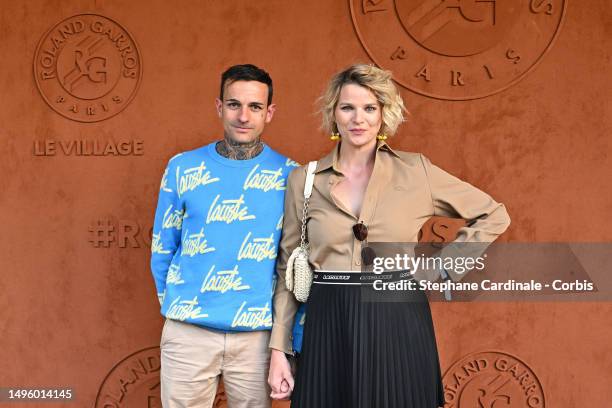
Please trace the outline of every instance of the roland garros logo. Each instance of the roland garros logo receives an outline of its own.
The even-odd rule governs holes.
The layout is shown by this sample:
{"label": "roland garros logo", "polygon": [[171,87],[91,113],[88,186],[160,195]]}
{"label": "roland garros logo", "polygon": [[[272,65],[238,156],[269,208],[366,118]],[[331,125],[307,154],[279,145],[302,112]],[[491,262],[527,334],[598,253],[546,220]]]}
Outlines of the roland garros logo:
{"label": "roland garros logo", "polygon": [[540,383],[534,372],[522,361],[516,357],[504,352],[487,351],[474,353],[462,358],[446,371],[443,378],[445,402],[444,408],[460,408],[464,407],[477,408],[545,408],[544,392]]}
{"label": "roland garros logo", "polygon": [[392,70],[396,82],[417,93],[435,98],[451,100],[465,100],[485,97],[501,91],[515,84],[533,69],[553,43],[565,14],[567,0],[350,0],[350,9],[353,22],[358,37],[369,56],[378,66]]}
{"label": "roland garros logo", "polygon": [[159,347],[149,347],[138,351],[126,357],[120,361],[112,368],[103,381],[96,397],[94,408],[162,408],[160,396],[160,372],[161,364]]}
{"label": "roland garros logo", "polygon": [[[114,365],[102,382],[96,397],[94,408],[162,408],[160,375],[161,365],[160,348],[157,346],[142,349],[127,356]],[[222,382],[220,383],[213,403],[212,408],[227,408],[227,399]]]}
{"label": "roland garros logo", "polygon": [[110,118],[124,109],[136,94],[142,73],[142,61],[134,39],[120,24],[106,17],[93,14],[82,14],[67,18],[50,29],[41,39],[34,56],[34,75],[38,89],[49,106],[57,112],[67,118],[81,122],[96,122]]}

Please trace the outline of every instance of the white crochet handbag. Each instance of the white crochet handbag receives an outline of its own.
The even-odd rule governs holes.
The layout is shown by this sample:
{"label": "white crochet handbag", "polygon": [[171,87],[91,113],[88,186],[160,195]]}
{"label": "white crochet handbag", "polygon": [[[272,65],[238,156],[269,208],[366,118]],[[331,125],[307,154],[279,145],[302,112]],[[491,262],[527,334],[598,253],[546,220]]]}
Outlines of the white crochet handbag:
{"label": "white crochet handbag", "polygon": [[309,263],[309,246],[306,235],[306,225],[309,201],[312,191],[314,179],[314,172],[318,161],[311,161],[308,166],[304,189],[304,203],[302,215],[301,238],[299,246],[294,249],[287,262],[285,281],[286,286],[289,291],[292,291],[296,299],[300,302],[306,302],[309,295],[313,277],[313,273]]}

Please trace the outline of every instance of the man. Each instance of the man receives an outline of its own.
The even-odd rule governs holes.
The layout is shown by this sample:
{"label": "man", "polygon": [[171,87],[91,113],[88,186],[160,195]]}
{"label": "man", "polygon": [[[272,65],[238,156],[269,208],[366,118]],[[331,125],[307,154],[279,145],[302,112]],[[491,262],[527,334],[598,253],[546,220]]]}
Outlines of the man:
{"label": "man", "polygon": [[151,265],[162,313],[166,318],[161,339],[161,394],[163,407],[212,407],[219,377],[222,373],[229,408],[270,407],[267,377],[269,361],[268,341],[272,325],[271,300],[273,290],[275,261],[281,230],[286,177],[296,163],[274,151],[261,141],[261,135],[274,114],[272,80],[266,72],[252,65],[237,65],[230,68],[222,74],[220,93],[215,105],[224,127],[224,139],[188,152],[181,153],[170,159],[162,179],[154,225]]}

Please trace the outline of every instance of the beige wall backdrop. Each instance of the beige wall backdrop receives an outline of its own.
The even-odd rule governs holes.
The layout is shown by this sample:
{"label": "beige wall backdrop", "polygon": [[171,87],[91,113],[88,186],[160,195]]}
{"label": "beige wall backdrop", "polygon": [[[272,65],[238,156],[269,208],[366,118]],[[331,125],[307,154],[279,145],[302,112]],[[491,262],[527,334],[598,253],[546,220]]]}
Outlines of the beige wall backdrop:
{"label": "beige wall backdrop", "polygon": [[[299,162],[318,158],[333,147],[327,135],[320,133],[314,102],[333,73],[354,62],[376,63],[393,71],[411,115],[390,143],[396,149],[422,152],[441,167],[479,187],[506,205],[513,221],[503,240],[522,242],[612,242],[609,220],[612,207],[611,85],[612,15],[607,0],[461,2],[465,16],[478,16],[475,30],[452,9],[444,19],[427,17],[440,2],[401,0],[226,1],[158,1],[2,0],[0,10],[0,228],[0,332],[0,387],[71,387],[76,398],[56,406],[101,407],[159,407],[158,346],[162,321],[149,268],[150,234],[160,178],[166,162],[173,154],[217,140],[223,135],[214,107],[220,73],[231,64],[252,62],[268,70],[274,81],[277,114],[263,137],[268,144]],[[443,372],[466,356],[492,351],[521,361],[538,379],[546,400],[530,405],[526,380],[508,407],[602,407],[610,405],[612,310],[610,303],[433,303],[432,307]],[[79,51],[86,62],[87,76],[74,58]],[[520,387],[519,373],[504,373]],[[495,28],[486,10],[495,5]],[[449,407],[459,403],[449,390]]]}

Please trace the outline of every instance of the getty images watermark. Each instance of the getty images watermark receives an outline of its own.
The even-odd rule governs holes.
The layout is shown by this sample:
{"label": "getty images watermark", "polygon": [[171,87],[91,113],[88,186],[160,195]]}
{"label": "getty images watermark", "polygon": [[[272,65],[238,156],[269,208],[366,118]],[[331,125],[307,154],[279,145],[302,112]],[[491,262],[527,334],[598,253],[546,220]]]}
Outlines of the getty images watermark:
{"label": "getty images watermark", "polygon": [[404,291],[425,292],[435,300],[440,299],[464,301],[525,300],[545,301],[558,300],[575,300],[598,301],[612,299],[612,280],[609,270],[612,263],[612,243],[502,243],[484,244],[480,243],[424,244],[390,243],[369,243],[375,254],[372,264],[362,270],[371,274],[371,289],[380,292],[400,292]]}

